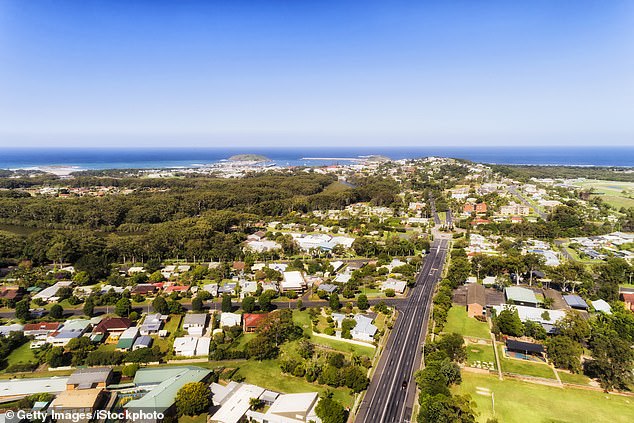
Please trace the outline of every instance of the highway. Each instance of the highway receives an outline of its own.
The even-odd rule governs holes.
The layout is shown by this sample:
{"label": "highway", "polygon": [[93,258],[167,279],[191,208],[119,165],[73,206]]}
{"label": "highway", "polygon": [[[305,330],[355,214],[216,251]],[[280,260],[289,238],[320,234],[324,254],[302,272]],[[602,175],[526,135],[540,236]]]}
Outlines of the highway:
{"label": "highway", "polygon": [[417,278],[417,282],[406,302],[396,305],[399,315],[387,342],[385,349],[382,353],[371,383],[361,404],[355,422],[360,423],[385,423],[409,421],[416,394],[416,385],[412,374],[420,368],[421,349],[424,342],[434,288],[440,278],[449,243],[449,239],[437,238],[432,245],[431,252],[427,257]]}

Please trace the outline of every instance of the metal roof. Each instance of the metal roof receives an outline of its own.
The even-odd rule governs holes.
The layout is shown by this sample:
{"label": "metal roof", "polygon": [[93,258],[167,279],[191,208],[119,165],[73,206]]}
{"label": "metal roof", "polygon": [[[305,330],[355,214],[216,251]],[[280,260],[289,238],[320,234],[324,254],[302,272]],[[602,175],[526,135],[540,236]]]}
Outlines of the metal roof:
{"label": "metal roof", "polygon": [[577,295],[564,295],[563,297],[566,302],[570,307],[580,309],[587,309],[588,307],[587,303],[579,296]]}

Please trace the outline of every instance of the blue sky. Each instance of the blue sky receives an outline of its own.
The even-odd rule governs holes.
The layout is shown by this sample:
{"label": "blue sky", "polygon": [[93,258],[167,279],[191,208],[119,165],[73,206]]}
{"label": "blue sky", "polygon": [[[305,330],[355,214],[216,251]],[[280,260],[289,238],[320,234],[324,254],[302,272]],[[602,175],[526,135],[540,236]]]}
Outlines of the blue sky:
{"label": "blue sky", "polygon": [[89,1],[1,0],[0,5],[0,146],[143,146],[342,145],[555,145],[634,145],[634,1],[535,0],[521,1],[255,1]]}

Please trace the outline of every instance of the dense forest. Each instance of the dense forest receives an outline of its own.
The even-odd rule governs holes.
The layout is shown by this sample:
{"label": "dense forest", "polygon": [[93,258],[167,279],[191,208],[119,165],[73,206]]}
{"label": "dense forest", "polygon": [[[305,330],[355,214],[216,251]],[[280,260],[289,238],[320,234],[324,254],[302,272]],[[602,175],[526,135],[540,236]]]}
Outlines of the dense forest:
{"label": "dense forest", "polygon": [[[243,254],[240,245],[253,224],[267,217],[283,216],[293,212],[305,212],[318,209],[340,209],[355,202],[368,201],[378,205],[390,205],[396,200],[394,183],[380,178],[361,178],[355,181],[355,188],[333,191],[325,189],[335,181],[336,177],[299,171],[292,173],[266,173],[240,179],[203,178],[180,179],[98,178],[90,176],[63,181],[66,186],[113,186],[160,188],[156,190],[140,189],[130,194],[99,197],[60,198],[43,196],[31,196],[18,190],[3,191],[0,203],[0,223],[32,228],[32,232],[25,236],[0,231],[0,260],[7,263],[26,258],[36,264],[51,262],[76,262],[87,269],[105,268],[107,263],[116,261],[176,258],[215,260],[234,260]],[[21,181],[21,179],[0,179],[0,184],[8,185],[7,181]]]}

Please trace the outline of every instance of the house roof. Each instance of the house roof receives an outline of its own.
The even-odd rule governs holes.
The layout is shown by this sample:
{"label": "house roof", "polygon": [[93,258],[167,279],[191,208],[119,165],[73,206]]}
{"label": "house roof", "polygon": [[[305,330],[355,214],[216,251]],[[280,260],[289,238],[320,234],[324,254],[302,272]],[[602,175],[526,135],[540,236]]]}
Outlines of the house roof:
{"label": "house roof", "polygon": [[279,396],[269,409],[269,413],[273,414],[290,413],[298,413],[296,414],[307,413],[311,409],[318,397],[318,392],[310,392],[308,393],[284,394]]}
{"label": "house roof", "polygon": [[125,330],[131,326],[131,322],[129,319],[120,317],[110,317],[104,319],[100,321],[98,325],[94,328],[93,333],[103,333],[108,331],[117,330]]}
{"label": "house roof", "polygon": [[568,305],[573,308],[583,309],[587,309],[588,307],[587,303],[579,296],[577,295],[564,295],[563,298]]}
{"label": "house roof", "polygon": [[36,331],[41,330],[54,331],[59,329],[61,325],[60,323],[56,322],[42,322],[38,323],[31,323],[24,325],[23,331]]}
{"label": "house roof", "polygon": [[544,349],[543,345],[539,344],[532,343],[519,341],[510,339],[506,339],[506,344],[507,348],[514,351],[522,351],[539,354],[544,353]]}
{"label": "house roof", "polygon": [[54,399],[50,406],[52,408],[67,409],[89,408],[93,407],[98,400],[103,388],[94,388],[92,389],[63,391]]}
{"label": "house roof", "polygon": [[139,337],[134,341],[133,348],[140,347],[149,347],[152,345],[153,341],[152,337],[148,335],[144,335]]}
{"label": "house roof", "polygon": [[603,312],[607,314],[611,314],[611,306],[605,300],[601,299],[594,301],[591,302],[594,309],[597,311]]}
{"label": "house roof", "polygon": [[199,313],[189,313],[184,315],[183,322],[183,326],[187,325],[190,326],[205,326],[207,322],[207,314]]}
{"label": "house roof", "polygon": [[482,306],[486,306],[486,297],[485,290],[484,286],[477,283],[467,285],[467,305],[472,304],[478,304]]}
{"label": "house roof", "polygon": [[84,389],[89,389],[99,383],[106,383],[112,373],[112,369],[105,367],[99,367],[95,368],[89,368],[76,370],[67,380],[67,385],[77,385],[87,387]]}
{"label": "house roof", "polygon": [[506,287],[504,291],[506,299],[517,302],[522,302],[535,304],[539,303],[533,291],[529,289],[515,286],[516,287]]}
{"label": "house roof", "polygon": [[242,384],[236,389],[228,394],[226,398],[224,398],[222,406],[211,416],[211,421],[227,423],[236,423],[240,421],[245,414],[250,408],[250,402],[251,398],[258,398],[264,393],[265,389],[258,386],[247,384]]}
{"label": "house roof", "polygon": [[204,380],[212,371],[203,368],[192,366],[180,366],[175,368],[163,367],[156,369],[141,369],[137,371],[134,380],[135,385],[159,383],[157,386],[141,398],[130,401],[123,407],[127,409],[136,409],[155,410],[162,413],[174,404],[177,392],[186,384],[192,382],[198,382]]}
{"label": "house roof", "polygon": [[243,313],[243,323],[245,327],[256,327],[260,325],[268,316],[268,313],[258,314],[245,313],[244,315]]}

